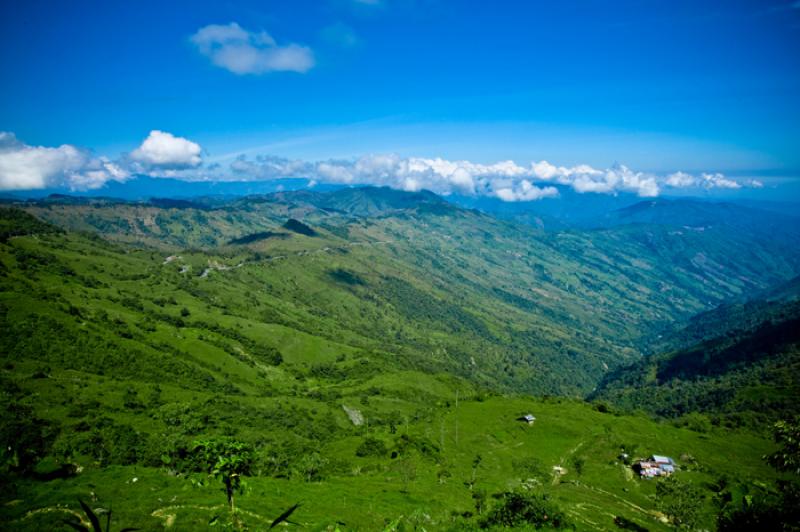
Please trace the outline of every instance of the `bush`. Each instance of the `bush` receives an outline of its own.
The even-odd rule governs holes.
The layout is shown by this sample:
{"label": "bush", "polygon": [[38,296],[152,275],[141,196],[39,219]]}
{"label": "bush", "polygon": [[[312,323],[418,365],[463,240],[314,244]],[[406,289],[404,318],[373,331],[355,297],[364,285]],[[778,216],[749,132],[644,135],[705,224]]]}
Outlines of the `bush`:
{"label": "bush", "polygon": [[378,456],[378,457],[387,455],[387,449],[385,444],[383,441],[373,437],[366,437],[357,448],[355,452],[356,456],[361,457]]}
{"label": "bush", "polygon": [[496,526],[511,527],[518,527],[526,525],[532,525],[536,528],[550,527],[558,529],[572,527],[566,516],[555,503],[549,500],[548,496],[544,494],[533,494],[514,491],[503,493],[495,496],[498,500],[498,504],[492,508],[484,520],[480,523],[482,528],[488,528]]}

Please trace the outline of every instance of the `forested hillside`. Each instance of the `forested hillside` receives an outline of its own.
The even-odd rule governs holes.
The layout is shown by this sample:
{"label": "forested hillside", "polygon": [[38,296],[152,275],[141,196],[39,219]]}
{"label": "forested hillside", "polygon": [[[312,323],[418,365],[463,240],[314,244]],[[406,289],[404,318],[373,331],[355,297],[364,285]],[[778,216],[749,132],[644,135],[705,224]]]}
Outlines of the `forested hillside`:
{"label": "forested hillside", "polygon": [[[797,415],[797,399],[800,395],[800,301],[797,296],[796,279],[772,292],[778,298],[753,300],[743,303],[726,305],[693,318],[687,327],[670,335],[658,345],[665,353],[646,358],[628,367],[620,368],[607,376],[591,397],[609,402],[628,411],[639,409],[672,418],[688,416],[687,421],[701,426],[709,420],[718,423],[756,427]],[[695,414],[708,414],[705,419]]]}
{"label": "forested hillside", "polygon": [[[71,230],[97,231],[114,241],[164,250],[156,264],[172,254],[181,257],[168,263],[161,275],[177,270],[182,282],[213,289],[212,277],[243,288],[259,312],[268,312],[273,319],[337,341],[346,331],[371,346],[414,357],[426,364],[435,364],[482,384],[509,390],[580,395],[590,391],[606,370],[637,359],[662,329],[727,300],[786,281],[800,269],[800,230],[789,225],[770,239],[726,225],[683,228],[635,225],[588,231],[543,232],[456,207],[429,193],[412,194],[377,188],[344,189],[330,193],[292,192],[227,201],[207,200],[179,206],[59,199],[24,206],[30,213]],[[314,233],[287,230],[287,220],[299,220]],[[230,309],[242,309],[243,299],[225,302]],[[252,285],[266,288],[254,295]],[[218,295],[225,301],[235,291]]]}
{"label": "forested hillside", "polygon": [[[777,476],[760,457],[775,449],[763,434],[717,427],[702,433],[659,423],[645,416],[621,416],[581,400],[604,376],[665,341],[659,334],[722,302],[774,287],[796,275],[800,258],[794,249],[720,226],[688,231],[660,225],[630,225],[587,231],[545,232],[456,207],[429,193],[408,194],[379,189],[354,189],[329,194],[287,193],[230,200],[154,201],[147,204],[64,198],[10,205],[0,211],[4,237],[0,243],[2,394],[7,406],[2,421],[4,501],[1,518],[21,529],[56,528],[66,504],[80,518],[77,498],[112,503],[120,526],[201,528],[225,520],[225,498],[212,474],[216,456],[236,457],[248,490],[231,489],[249,526],[265,528],[280,513],[301,501],[291,520],[310,528],[374,529],[396,523],[433,529],[501,524],[505,509],[522,502],[585,530],[611,528],[615,520],[660,531],[672,517],[655,485],[636,480],[619,453],[667,453],[683,460],[682,481],[705,486],[695,509],[697,522],[712,527],[718,517],[715,493],[739,494],[749,482],[772,482]],[[717,484],[731,466],[725,456],[737,456],[737,482]],[[526,412],[538,417],[532,427],[517,420]],[[771,293],[785,305],[788,287]],[[791,344],[792,323],[780,329]],[[781,242],[797,237],[788,227]]]}

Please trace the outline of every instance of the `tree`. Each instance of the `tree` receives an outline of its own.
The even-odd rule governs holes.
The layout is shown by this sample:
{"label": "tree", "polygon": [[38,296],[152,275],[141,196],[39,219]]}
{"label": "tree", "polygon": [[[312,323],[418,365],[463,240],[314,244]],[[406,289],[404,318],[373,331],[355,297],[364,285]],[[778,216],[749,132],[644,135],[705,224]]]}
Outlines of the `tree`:
{"label": "tree", "polygon": [[222,481],[231,513],[235,511],[235,493],[242,491],[243,487],[241,476],[249,474],[253,461],[252,453],[249,446],[242,442],[223,440],[219,441],[207,440],[195,441],[194,451],[199,454],[199,459],[205,470]]}
{"label": "tree", "polygon": [[482,461],[482,457],[480,454],[476,454],[472,462],[472,469],[470,478],[464,482],[465,486],[471,491],[473,490],[477,479],[477,472],[480,465]]}
{"label": "tree", "polygon": [[656,499],[658,508],[671,519],[676,526],[684,526],[692,529],[697,522],[703,499],[703,492],[692,484],[681,481],[672,476],[658,480],[656,487]]}
{"label": "tree", "polygon": [[776,422],[774,426],[774,440],[781,446],[776,452],[764,457],[769,463],[779,471],[789,473],[790,478],[778,480],[774,487],[763,486],[759,489],[752,489],[748,486],[740,502],[734,502],[728,491],[728,503],[723,505],[717,519],[718,530],[725,532],[752,530],[771,530],[796,532],[800,530],[800,484],[797,477],[800,472],[800,417]]}
{"label": "tree", "polygon": [[531,525],[536,528],[546,527],[559,528],[569,528],[570,524],[566,516],[556,504],[552,502],[546,494],[534,494],[516,491],[494,495],[499,501],[498,505],[494,507],[480,524],[482,528],[505,527],[523,527],[527,525]]}
{"label": "tree", "polygon": [[28,473],[33,469],[37,462],[46,456],[51,447],[57,433],[57,428],[49,423],[36,417],[30,407],[16,402],[10,402],[0,415],[0,475],[10,471],[22,474]]}
{"label": "tree", "polygon": [[779,450],[767,457],[768,462],[779,471],[789,472],[800,475],[800,417],[797,417],[792,420],[781,420],[775,423],[773,433],[774,440],[781,446]]}

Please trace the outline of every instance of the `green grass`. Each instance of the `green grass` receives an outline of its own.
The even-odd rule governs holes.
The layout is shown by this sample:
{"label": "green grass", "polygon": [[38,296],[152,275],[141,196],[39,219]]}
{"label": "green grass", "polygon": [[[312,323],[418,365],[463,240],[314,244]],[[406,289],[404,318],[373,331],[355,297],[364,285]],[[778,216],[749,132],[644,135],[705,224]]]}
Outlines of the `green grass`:
{"label": "green grass", "polygon": [[[661,453],[673,456],[689,470],[678,472],[679,477],[703,486],[731,473],[731,459],[735,457],[735,473],[739,482],[769,481],[775,476],[764,464],[760,457],[773,449],[770,443],[756,436],[719,429],[704,435],[638,417],[604,414],[581,402],[507,397],[496,397],[481,402],[461,401],[458,407],[438,409],[434,420],[401,424],[393,435],[385,427],[363,430],[352,427],[319,451],[327,460],[347,462],[346,470],[317,482],[256,477],[247,479],[248,491],[238,499],[241,508],[264,517],[274,517],[296,501],[304,503],[294,518],[307,528],[320,530],[340,520],[349,529],[373,530],[399,516],[425,515],[426,526],[433,529],[446,528],[454,521],[453,512],[474,511],[470,490],[463,483],[471,479],[475,455],[484,457],[476,471],[474,489],[495,493],[528,483],[533,490],[549,492],[581,529],[613,529],[613,516],[621,515],[654,530],[667,530],[659,521],[654,502],[654,482],[635,479],[616,458],[621,443],[637,443],[641,455]],[[155,530],[163,523],[152,514],[174,515],[177,529],[204,527],[214,512],[196,507],[218,507],[225,502],[218,482],[197,474],[177,478],[160,469],[137,467],[112,467],[99,469],[88,463],[85,470],[73,479],[19,483],[14,503],[4,505],[4,516],[20,529],[54,526],[55,513],[26,518],[26,511],[63,505],[77,509],[77,497],[88,499],[93,490],[100,498],[97,504],[113,504],[117,524]],[[435,456],[408,451],[413,479],[404,481],[402,458],[379,457],[357,458],[354,450],[366,432],[391,443],[404,434],[433,443],[440,450]],[[534,412],[538,419],[532,427],[514,420],[521,412]],[[709,491],[703,524],[713,527],[714,508]],[[523,467],[527,462],[540,464],[543,474],[537,476]],[[581,474],[576,473],[572,464],[577,456],[586,460]],[[564,465],[568,473],[558,478],[551,473],[553,465]],[[444,468],[451,474],[441,482],[437,473]],[[260,524],[258,518],[244,519],[254,525]]]}

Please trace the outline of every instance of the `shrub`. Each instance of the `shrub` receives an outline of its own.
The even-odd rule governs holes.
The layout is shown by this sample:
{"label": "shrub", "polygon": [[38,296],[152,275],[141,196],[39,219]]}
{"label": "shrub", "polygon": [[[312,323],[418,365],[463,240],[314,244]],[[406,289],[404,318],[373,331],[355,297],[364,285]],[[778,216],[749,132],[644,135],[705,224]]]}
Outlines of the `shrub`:
{"label": "shrub", "polygon": [[555,503],[549,500],[548,496],[544,494],[532,494],[513,491],[495,495],[499,502],[480,523],[482,528],[488,528],[496,526],[511,527],[519,527],[532,524],[535,528],[549,527],[558,529],[567,528],[571,526],[566,516]]}
{"label": "shrub", "polygon": [[385,444],[383,441],[373,437],[366,437],[357,448],[355,452],[356,456],[360,457],[377,456],[385,456],[387,453],[387,449]]}

